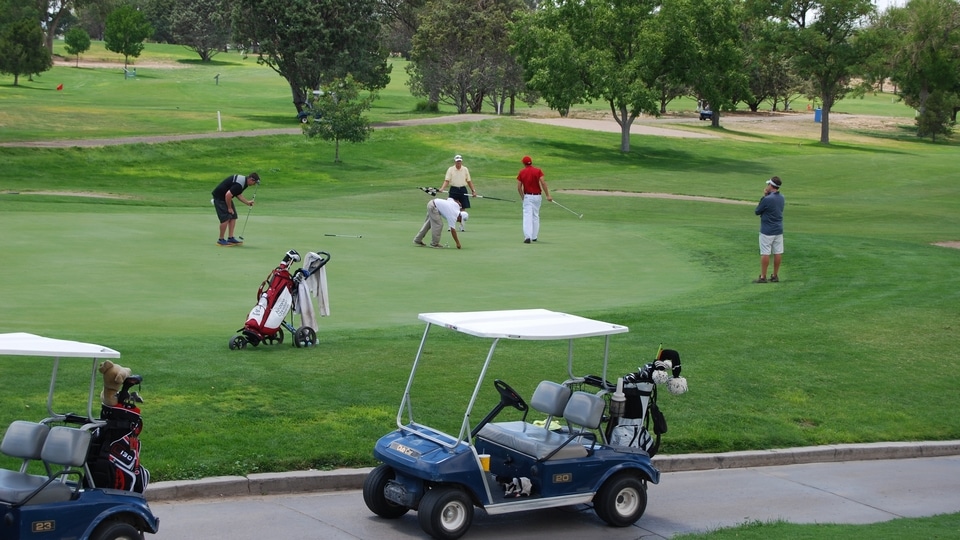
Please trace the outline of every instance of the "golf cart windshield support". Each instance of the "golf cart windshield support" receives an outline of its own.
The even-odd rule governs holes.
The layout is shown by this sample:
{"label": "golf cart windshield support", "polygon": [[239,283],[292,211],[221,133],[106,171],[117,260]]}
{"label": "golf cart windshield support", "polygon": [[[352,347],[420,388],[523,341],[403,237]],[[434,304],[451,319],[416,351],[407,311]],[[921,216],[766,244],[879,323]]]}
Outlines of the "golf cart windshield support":
{"label": "golf cart windshield support", "polygon": [[[428,428],[415,422],[410,394],[417,368],[422,356],[425,342],[433,324],[428,322],[423,335],[404,393],[397,417],[397,427],[403,432],[413,432],[426,439],[451,449],[461,444],[470,432],[470,415],[478,396],[489,365],[500,338],[494,339],[488,353],[466,411],[459,435],[455,440],[452,436],[432,428]],[[408,424],[403,424],[404,410],[406,413]],[[440,439],[436,434],[446,436]]]}

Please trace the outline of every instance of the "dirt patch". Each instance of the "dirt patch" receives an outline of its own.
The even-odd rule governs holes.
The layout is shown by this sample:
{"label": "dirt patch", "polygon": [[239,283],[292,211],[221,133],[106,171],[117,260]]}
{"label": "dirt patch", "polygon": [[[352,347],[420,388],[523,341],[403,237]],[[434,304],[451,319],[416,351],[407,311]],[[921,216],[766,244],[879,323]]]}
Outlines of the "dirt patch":
{"label": "dirt patch", "polygon": [[960,249],[960,241],[949,241],[945,242],[937,242],[933,244],[937,246],[951,248],[956,249]]}
{"label": "dirt patch", "polygon": [[[560,118],[525,118],[526,121],[534,123],[612,133],[621,133],[621,127],[617,122],[611,119]],[[667,137],[688,138],[718,138],[714,135],[705,133],[660,127],[655,127],[648,124],[634,122],[630,127],[631,134]]]}
{"label": "dirt patch", "polygon": [[[94,60],[84,60],[82,55],[79,62],[73,58],[67,58],[56,56],[53,59],[54,65],[65,67],[72,67],[105,69],[114,68],[122,72],[124,68],[123,59],[112,61],[102,59]],[[139,62],[129,62],[126,68],[132,70],[139,68],[166,69],[179,69],[189,67],[185,64],[170,62],[151,62],[141,61]]]}
{"label": "dirt patch", "polygon": [[3,195],[35,195],[58,196],[113,199],[130,199],[131,197],[125,195],[91,192],[71,192],[49,191],[4,191]]}
{"label": "dirt patch", "polygon": [[645,192],[631,192],[599,190],[573,190],[554,190],[558,193],[565,193],[590,196],[617,196],[649,198],[680,200],[745,205],[754,205],[756,202],[732,199],[698,196],[685,195],[665,193]]}

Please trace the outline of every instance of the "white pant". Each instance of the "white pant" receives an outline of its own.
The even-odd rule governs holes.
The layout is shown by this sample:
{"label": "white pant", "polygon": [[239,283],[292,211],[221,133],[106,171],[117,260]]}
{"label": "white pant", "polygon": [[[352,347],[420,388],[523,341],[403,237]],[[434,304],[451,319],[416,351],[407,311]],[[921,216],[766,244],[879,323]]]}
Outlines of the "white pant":
{"label": "white pant", "polygon": [[525,239],[537,240],[540,226],[540,218],[539,214],[542,202],[542,195],[534,195],[526,194],[523,198],[522,206],[523,224],[523,231]]}

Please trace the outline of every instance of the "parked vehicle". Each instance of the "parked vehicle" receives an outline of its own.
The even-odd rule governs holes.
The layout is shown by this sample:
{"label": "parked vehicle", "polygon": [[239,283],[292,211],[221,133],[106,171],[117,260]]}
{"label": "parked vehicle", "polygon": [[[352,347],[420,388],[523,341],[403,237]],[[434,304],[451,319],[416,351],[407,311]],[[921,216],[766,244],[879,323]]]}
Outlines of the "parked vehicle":
{"label": "parked vehicle", "polygon": [[[102,406],[99,419],[93,413],[99,361],[120,358],[117,351],[98,345],[42,337],[26,333],[0,334],[0,363],[8,360],[7,356],[54,357],[47,401],[48,417],[40,421],[16,420],[6,428],[0,447],[3,454],[22,461],[18,470],[0,469],[0,538],[6,540],[68,538],[99,540],[142,539],[144,532],[157,533],[160,519],[154,516],[142,492],[149,477],[139,463],[139,443],[136,439],[141,427],[139,409],[131,403],[137,399],[127,391],[141,380],[139,376],[125,378],[116,406]],[[92,365],[86,413],[59,413],[54,411],[54,399],[61,359],[89,359]],[[115,441],[112,436],[118,429],[122,432]],[[43,364],[31,359],[31,365],[38,366]],[[109,473],[102,477],[97,471]]]}
{"label": "parked vehicle", "polygon": [[[416,509],[422,530],[436,539],[457,539],[471,526],[475,506],[492,515],[588,503],[592,503],[597,516],[612,526],[625,527],[637,521],[646,509],[648,483],[658,484],[660,476],[645,449],[619,436],[616,445],[609,440],[612,428],[623,414],[625,397],[622,379],[613,384],[607,382],[608,354],[611,336],[629,331],[625,326],[542,309],[498,311],[423,313],[418,317],[427,324],[397,413],[397,429],[378,440],[373,453],[382,463],[369,473],[362,488],[366,506],[381,518],[394,519]],[[471,396],[448,395],[443,405],[455,404],[460,397],[467,403],[459,433],[447,433],[420,420],[427,408],[420,401],[415,409],[414,380],[427,364],[455,360],[445,371],[468,365],[465,359],[426,346],[433,327],[445,328],[473,337],[493,340],[483,362],[469,364],[480,368]],[[515,353],[510,362],[496,361],[499,344],[513,340],[567,340],[566,380],[549,380],[563,371],[561,365],[540,382],[529,404],[508,384],[498,377],[492,382],[500,401],[481,421],[474,423],[473,409],[486,386],[487,375],[508,378]],[[588,350],[600,350],[598,339],[603,340],[602,357],[591,365],[600,369],[600,375],[575,375],[574,344],[591,340]],[[497,416],[508,407],[524,413],[520,421],[497,421]],[[640,407],[640,417],[647,416],[651,393],[648,387]],[[530,408],[547,417],[540,423],[526,420]],[[672,364],[661,362],[648,371],[661,371]],[[650,381],[638,373],[637,382]],[[679,375],[679,356],[674,374]]]}

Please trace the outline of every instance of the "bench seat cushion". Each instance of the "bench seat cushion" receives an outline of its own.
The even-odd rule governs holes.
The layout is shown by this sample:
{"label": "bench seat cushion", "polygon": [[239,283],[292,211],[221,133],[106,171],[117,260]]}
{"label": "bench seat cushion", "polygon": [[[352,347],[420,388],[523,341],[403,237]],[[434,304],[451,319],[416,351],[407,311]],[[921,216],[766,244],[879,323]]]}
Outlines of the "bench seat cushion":
{"label": "bench seat cushion", "polygon": [[[490,423],[483,426],[477,436],[533,457],[538,460],[542,460],[553,451],[562,445],[569,437],[532,424],[521,421]],[[587,449],[576,441],[572,441],[551,457],[550,460],[579,458],[586,457],[588,453]]]}

